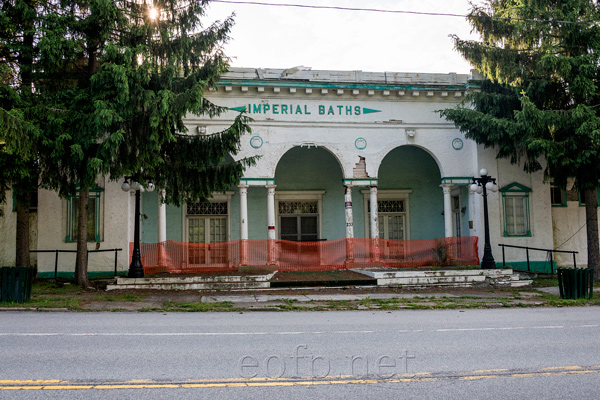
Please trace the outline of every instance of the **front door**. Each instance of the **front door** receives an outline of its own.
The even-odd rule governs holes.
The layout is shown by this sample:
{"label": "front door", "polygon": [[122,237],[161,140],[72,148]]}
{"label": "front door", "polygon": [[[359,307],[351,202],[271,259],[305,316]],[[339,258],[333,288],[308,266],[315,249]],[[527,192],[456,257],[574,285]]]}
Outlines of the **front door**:
{"label": "front door", "polygon": [[187,255],[187,265],[192,266],[209,265],[214,266],[227,264],[227,247],[226,242],[228,237],[227,226],[227,203],[216,203],[188,206],[188,214],[186,219],[188,248]]}
{"label": "front door", "polygon": [[280,244],[280,260],[282,265],[291,267],[295,265],[312,266],[316,266],[320,265],[320,259],[319,226],[318,201],[280,201],[279,204],[279,236],[282,241]]}

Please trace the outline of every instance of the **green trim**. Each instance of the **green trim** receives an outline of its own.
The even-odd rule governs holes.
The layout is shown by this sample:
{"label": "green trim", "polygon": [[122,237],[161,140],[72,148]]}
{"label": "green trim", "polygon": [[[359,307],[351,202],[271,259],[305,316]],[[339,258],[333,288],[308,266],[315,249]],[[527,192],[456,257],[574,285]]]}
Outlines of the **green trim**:
{"label": "green trim", "polygon": [[385,90],[400,90],[423,91],[462,91],[466,90],[466,86],[458,85],[452,85],[435,87],[427,86],[403,85],[389,85],[373,84],[359,83],[355,84],[345,83],[307,82],[303,81],[282,81],[278,80],[274,81],[260,80],[220,80],[217,85],[232,86],[253,86],[276,87],[289,87],[312,88],[345,89],[362,89]]}
{"label": "green trim", "polygon": [[560,208],[568,207],[567,206],[567,194],[566,190],[561,188],[558,186],[551,184],[551,192],[553,188],[556,188],[560,190],[561,191],[562,203],[558,204],[552,204],[552,194],[551,197],[551,207]]}
{"label": "green trim", "polygon": [[[528,192],[519,192],[522,194],[517,194],[517,191],[512,192],[508,191],[502,192],[503,218],[503,237],[531,237],[530,217],[529,204],[529,196]],[[507,223],[506,200],[508,198],[523,198],[525,202],[524,219],[526,226],[526,232],[523,234],[509,234],[507,228]],[[508,186],[514,187],[515,184],[521,187],[527,188],[517,183],[515,183]]]}
{"label": "green trim", "polygon": [[441,183],[444,184],[449,184],[466,185],[470,185],[472,182],[473,177],[469,177],[467,176],[465,177],[445,177],[441,178]]}
{"label": "green trim", "polygon": [[273,178],[241,178],[239,183],[240,185],[244,184],[248,186],[257,187],[259,187],[269,185],[274,185],[275,183],[275,179]]}
{"label": "green trim", "polygon": [[[99,188],[93,190],[89,189],[89,199],[96,199],[95,204],[95,240],[88,240],[88,243],[94,243],[101,242],[101,231],[100,227],[101,221],[101,200],[103,189]],[[65,239],[65,242],[76,242],[76,240],[73,240],[73,231],[72,233],[73,223],[72,216],[73,210],[73,206],[72,202],[74,198],[80,198],[76,195],[68,197],[67,202],[67,231]]]}
{"label": "green trim", "polygon": [[[92,278],[99,277],[114,276],[114,270],[110,271],[92,271],[88,272],[88,277]],[[37,278],[43,279],[52,278],[55,276],[54,271],[48,271],[46,272],[38,272]],[[57,277],[59,278],[74,279],[74,272],[68,272],[60,271],[57,273]],[[129,270],[116,271],[118,276],[127,276]]]}
{"label": "green trim", "polygon": [[[367,147],[367,143],[366,139],[362,137],[358,137],[355,141],[354,143],[356,148],[359,150],[363,150]],[[364,142],[364,147],[359,147],[357,144],[359,140],[365,141]]]}
{"label": "green trim", "polygon": [[501,193],[514,192],[521,192],[528,193],[533,191],[529,188],[523,185],[516,182],[513,182],[503,187],[499,190]]}
{"label": "green trim", "polygon": [[[585,207],[585,203],[582,203],[581,198],[582,198],[582,194],[578,189],[578,196],[579,206],[581,207]],[[596,195],[597,201],[597,206],[600,206],[600,188],[597,188],[596,191],[597,197]]]}
{"label": "green trim", "polygon": [[[547,273],[556,273],[557,263],[554,259],[552,265],[553,266],[552,270],[551,270],[549,261],[529,261],[530,272]],[[517,271],[527,271],[527,261],[518,261],[514,262],[506,262],[506,268],[510,268]],[[496,262],[496,268],[501,269],[503,268],[502,262]]]}
{"label": "green trim", "polygon": [[[263,143],[264,143],[262,138],[260,136],[256,135],[250,138],[250,144],[253,148],[257,149],[261,147],[262,147]],[[255,145],[253,142],[253,141],[255,138],[261,141],[259,145]]]}
{"label": "green trim", "polygon": [[382,112],[381,110],[377,110],[364,107],[363,108],[363,114],[367,114],[374,113]]}
{"label": "green trim", "polygon": [[376,178],[365,178],[363,179],[357,178],[355,179],[344,179],[343,181],[343,185],[362,186],[377,186],[378,184],[378,179]]}

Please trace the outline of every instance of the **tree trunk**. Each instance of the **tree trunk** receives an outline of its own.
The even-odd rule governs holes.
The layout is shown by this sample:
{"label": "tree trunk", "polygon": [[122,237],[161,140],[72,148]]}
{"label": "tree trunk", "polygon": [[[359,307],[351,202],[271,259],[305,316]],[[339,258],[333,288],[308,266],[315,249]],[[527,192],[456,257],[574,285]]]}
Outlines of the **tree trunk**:
{"label": "tree trunk", "polygon": [[76,283],[84,288],[88,288],[90,285],[88,279],[88,264],[87,241],[88,202],[89,198],[89,189],[85,189],[80,191],[79,198],[77,234],[77,249],[75,275]]}
{"label": "tree trunk", "polygon": [[[19,71],[21,82],[21,95],[27,102],[31,101],[33,86],[33,58],[34,34],[33,34],[35,14],[26,11],[36,10],[32,1],[26,1],[24,5],[28,10],[22,12],[23,40],[22,45],[22,49],[18,57]],[[17,229],[16,236],[16,266],[30,267],[30,252],[29,216],[30,194],[26,182],[29,183],[29,179],[25,178],[22,184],[17,186],[16,195]]]}
{"label": "tree trunk", "polygon": [[24,194],[19,194],[20,191],[17,190],[16,203],[17,220],[16,233],[16,266],[29,267],[30,265],[30,245],[29,222],[29,203],[30,195],[28,191]]}
{"label": "tree trunk", "polygon": [[588,260],[588,268],[592,268],[594,271],[594,280],[600,280],[600,247],[598,225],[597,196],[595,188],[590,190],[585,190],[586,217]]}

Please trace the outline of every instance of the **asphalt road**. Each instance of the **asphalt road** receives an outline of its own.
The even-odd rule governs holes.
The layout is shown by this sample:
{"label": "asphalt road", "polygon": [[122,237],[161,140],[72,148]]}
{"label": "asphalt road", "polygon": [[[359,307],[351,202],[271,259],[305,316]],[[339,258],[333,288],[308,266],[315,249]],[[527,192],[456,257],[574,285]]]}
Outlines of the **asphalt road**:
{"label": "asphalt road", "polygon": [[262,313],[62,313],[0,312],[0,399],[155,399],[242,398],[246,399],[367,398],[418,398],[455,399],[558,398],[565,399],[600,398],[600,308],[555,308],[421,311],[278,312]]}

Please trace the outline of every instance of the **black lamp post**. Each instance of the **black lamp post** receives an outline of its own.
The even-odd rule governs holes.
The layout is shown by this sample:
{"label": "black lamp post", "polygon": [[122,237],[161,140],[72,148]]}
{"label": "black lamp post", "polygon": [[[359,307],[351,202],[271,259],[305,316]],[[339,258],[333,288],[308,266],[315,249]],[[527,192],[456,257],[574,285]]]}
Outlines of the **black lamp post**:
{"label": "black lamp post", "polygon": [[[138,182],[133,180],[132,177],[126,177],[124,182],[121,187],[122,190],[126,192],[135,191],[135,203],[134,226],[134,244],[131,263],[129,267],[128,277],[133,278],[140,278],[144,277],[144,272],[141,260],[140,245],[140,207],[141,193],[146,190],[150,192],[154,191],[154,184],[151,182],[148,183],[146,189]],[[129,179],[132,179],[131,186],[129,183]]]}
{"label": "black lamp post", "polygon": [[495,262],[493,257],[490,243],[488,210],[487,197],[487,191],[497,192],[498,188],[495,178],[488,177],[486,169],[481,169],[480,172],[481,178],[472,178],[473,182],[470,187],[470,191],[482,194],[484,206],[484,230],[485,234],[484,239],[484,252],[481,267],[483,269],[495,269]]}

